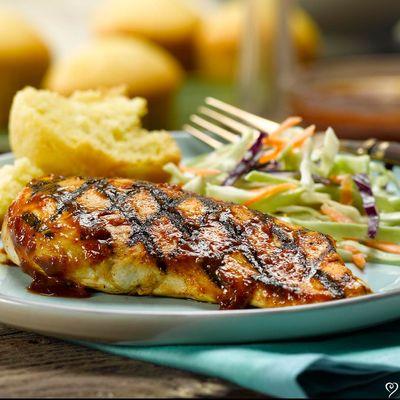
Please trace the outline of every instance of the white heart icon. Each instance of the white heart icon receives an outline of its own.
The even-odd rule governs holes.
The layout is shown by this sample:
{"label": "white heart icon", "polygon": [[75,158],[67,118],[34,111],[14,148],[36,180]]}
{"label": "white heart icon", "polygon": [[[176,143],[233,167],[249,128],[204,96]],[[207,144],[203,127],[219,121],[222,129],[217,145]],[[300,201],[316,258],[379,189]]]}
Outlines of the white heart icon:
{"label": "white heart icon", "polygon": [[397,391],[399,387],[399,384],[395,382],[387,382],[385,386],[386,390],[390,393],[389,394],[388,398],[391,398]]}

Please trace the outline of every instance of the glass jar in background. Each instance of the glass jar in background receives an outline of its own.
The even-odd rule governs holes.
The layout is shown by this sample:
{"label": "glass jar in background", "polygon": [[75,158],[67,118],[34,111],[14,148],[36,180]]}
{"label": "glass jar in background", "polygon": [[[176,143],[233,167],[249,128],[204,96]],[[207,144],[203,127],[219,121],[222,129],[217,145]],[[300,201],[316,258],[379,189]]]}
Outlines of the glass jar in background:
{"label": "glass jar in background", "polygon": [[294,54],[292,35],[290,22],[293,16],[295,0],[248,0],[243,2],[244,10],[244,25],[240,56],[238,80],[239,96],[239,104],[246,110],[271,119],[279,120],[283,118],[288,111],[287,92],[294,79],[296,58]]}
{"label": "glass jar in background", "polygon": [[[376,9],[375,0],[359,0],[346,6],[346,15],[343,15],[343,5],[347,0],[320,1],[316,0],[246,0],[245,4],[246,22],[243,36],[239,78],[240,101],[243,108],[278,121],[290,114],[298,115],[304,118],[304,124],[316,124],[319,130],[332,126],[340,137],[364,139],[374,137],[381,139],[400,140],[400,55],[390,54],[400,50],[400,22],[396,23],[400,16],[400,3],[396,0],[384,0],[383,10]],[[298,13],[300,5],[315,19],[323,38],[323,46],[317,63],[298,63],[298,39],[293,34],[293,16]],[[259,10],[264,10],[273,3],[274,23],[267,34],[262,24],[263,13]]]}
{"label": "glass jar in background", "polygon": [[332,126],[340,137],[359,139],[373,138],[400,141],[400,55],[385,55],[371,55],[335,58],[323,61],[300,73],[297,81],[289,90],[290,104],[294,113],[303,117],[305,124],[315,124],[319,130]]}

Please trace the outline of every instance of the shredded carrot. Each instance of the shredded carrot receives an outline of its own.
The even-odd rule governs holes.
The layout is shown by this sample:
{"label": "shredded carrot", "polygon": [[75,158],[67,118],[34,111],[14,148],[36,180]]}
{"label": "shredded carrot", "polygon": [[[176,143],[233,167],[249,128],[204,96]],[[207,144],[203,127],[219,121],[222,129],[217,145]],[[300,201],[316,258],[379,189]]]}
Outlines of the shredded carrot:
{"label": "shredded carrot", "polygon": [[[299,124],[302,120],[300,117],[292,116],[283,121],[276,130],[270,133],[263,141],[263,145],[272,147],[271,151],[263,155],[260,159],[260,163],[265,163],[270,161],[276,159],[288,143],[289,139],[280,137],[281,134],[288,129]],[[302,141],[313,134],[310,130],[311,126],[303,132],[299,138],[294,141],[294,143],[297,147],[297,141],[301,146]],[[315,130],[315,126],[313,129]]]}
{"label": "shredded carrot", "polygon": [[[301,122],[301,117],[290,117],[282,123],[277,130],[273,132],[267,137],[264,140],[264,145],[270,146],[274,149],[261,157],[260,162],[265,163],[272,160],[277,158],[283,149],[289,142],[289,140],[278,136],[287,129],[296,125]],[[312,125],[299,134],[291,143],[293,148],[299,147],[310,137],[315,134],[315,127],[316,126]]]}
{"label": "shredded carrot", "polygon": [[340,185],[342,181],[343,176],[339,175],[340,176],[332,175],[327,178],[329,179],[334,183]]}
{"label": "shredded carrot", "polygon": [[351,175],[343,175],[345,176],[341,177],[340,184],[340,202],[343,204],[347,205],[351,205],[353,202],[353,181]]}
{"label": "shredded carrot", "polygon": [[330,176],[329,179],[333,182],[339,185],[340,185],[340,201],[342,204],[351,205],[353,202],[353,181],[351,175],[347,174],[346,175]]}
{"label": "shredded carrot", "polygon": [[316,126],[314,125],[312,125],[303,130],[303,132],[299,134],[297,138],[291,143],[293,148],[301,147],[308,138],[313,136],[315,133]]}
{"label": "shredded carrot", "polygon": [[284,191],[296,188],[297,186],[296,184],[292,183],[282,183],[284,184],[280,184],[265,188],[261,189],[257,189],[256,192],[257,194],[252,198],[244,203],[244,205],[248,206],[257,202],[264,199]]}
{"label": "shredded carrot", "polygon": [[397,244],[392,242],[381,241],[375,240],[366,240],[364,243],[370,247],[390,253],[395,254],[400,254],[400,245]]}
{"label": "shredded carrot", "polygon": [[355,265],[362,270],[365,268],[366,262],[366,258],[364,254],[360,253],[357,253],[352,255],[352,260]]}
{"label": "shredded carrot", "polygon": [[265,138],[263,142],[264,144],[265,145],[273,147],[280,146],[278,147],[283,147],[288,143],[288,139],[284,138],[276,137],[271,137],[269,136]]}
{"label": "shredded carrot", "polygon": [[354,221],[334,208],[332,208],[325,204],[324,203],[321,207],[321,212],[326,215],[334,222],[346,223],[350,223],[354,222]]}
{"label": "shredded carrot", "polygon": [[352,253],[353,254],[361,253],[360,252],[360,250],[355,247],[351,245],[345,244],[347,245],[343,245],[343,249]]}
{"label": "shredded carrot", "polygon": [[268,162],[277,158],[281,151],[281,148],[279,147],[275,147],[275,148],[261,156],[259,160],[259,162],[263,164]]}
{"label": "shredded carrot", "polygon": [[292,116],[283,121],[277,129],[269,134],[268,138],[275,138],[282,134],[282,133],[288,129],[297,125],[302,121],[302,117]]}
{"label": "shredded carrot", "polygon": [[343,249],[352,253],[352,262],[359,268],[363,270],[366,264],[366,258],[364,254],[358,249],[356,247],[349,245],[345,245],[344,244]]}
{"label": "shredded carrot", "polygon": [[186,172],[194,174],[200,176],[208,176],[217,175],[221,173],[221,171],[216,169],[205,169],[190,167],[180,166],[180,169],[184,172]]}
{"label": "shredded carrot", "polygon": [[357,242],[361,242],[363,240],[358,239],[360,238],[348,237],[343,237],[343,240],[353,241]]}

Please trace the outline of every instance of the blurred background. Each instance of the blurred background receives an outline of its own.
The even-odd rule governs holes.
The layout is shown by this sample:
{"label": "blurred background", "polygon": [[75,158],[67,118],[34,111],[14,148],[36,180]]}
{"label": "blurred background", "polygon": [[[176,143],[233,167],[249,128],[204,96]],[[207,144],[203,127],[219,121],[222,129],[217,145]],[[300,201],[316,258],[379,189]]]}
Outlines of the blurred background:
{"label": "blurred background", "polygon": [[[129,97],[142,96],[148,99],[150,112],[145,122],[149,128],[179,129],[206,96],[214,96],[272,119],[281,120],[288,114],[297,114],[304,117],[305,123],[313,122],[321,129],[333,124],[340,136],[367,138],[373,136],[397,140],[400,136],[400,60],[396,54],[400,51],[400,0],[109,0],[0,0],[0,123],[5,131],[12,97],[17,90],[27,85],[46,88],[67,95],[78,90],[124,86]],[[2,147],[6,147],[6,136],[2,135]]]}

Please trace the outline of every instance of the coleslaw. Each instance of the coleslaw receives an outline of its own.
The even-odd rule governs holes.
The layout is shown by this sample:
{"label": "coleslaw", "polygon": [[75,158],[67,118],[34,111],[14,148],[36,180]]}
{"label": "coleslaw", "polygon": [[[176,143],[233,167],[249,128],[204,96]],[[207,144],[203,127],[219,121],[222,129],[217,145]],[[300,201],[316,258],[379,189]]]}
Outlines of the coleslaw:
{"label": "coleslaw", "polygon": [[180,185],[183,189],[220,200],[243,204],[251,208],[274,216],[288,222],[329,235],[337,241],[338,250],[345,260],[363,268],[367,262],[374,262],[400,265],[400,207],[399,182],[392,171],[379,162],[371,160],[368,155],[343,154],[339,152],[339,141],[331,127],[322,134],[315,135],[315,125],[304,129],[298,126],[300,118],[290,117],[276,131],[268,134],[250,129],[238,139],[237,143],[227,144],[212,152],[192,159],[180,165],[168,164],[163,168],[171,175],[170,183]]}

